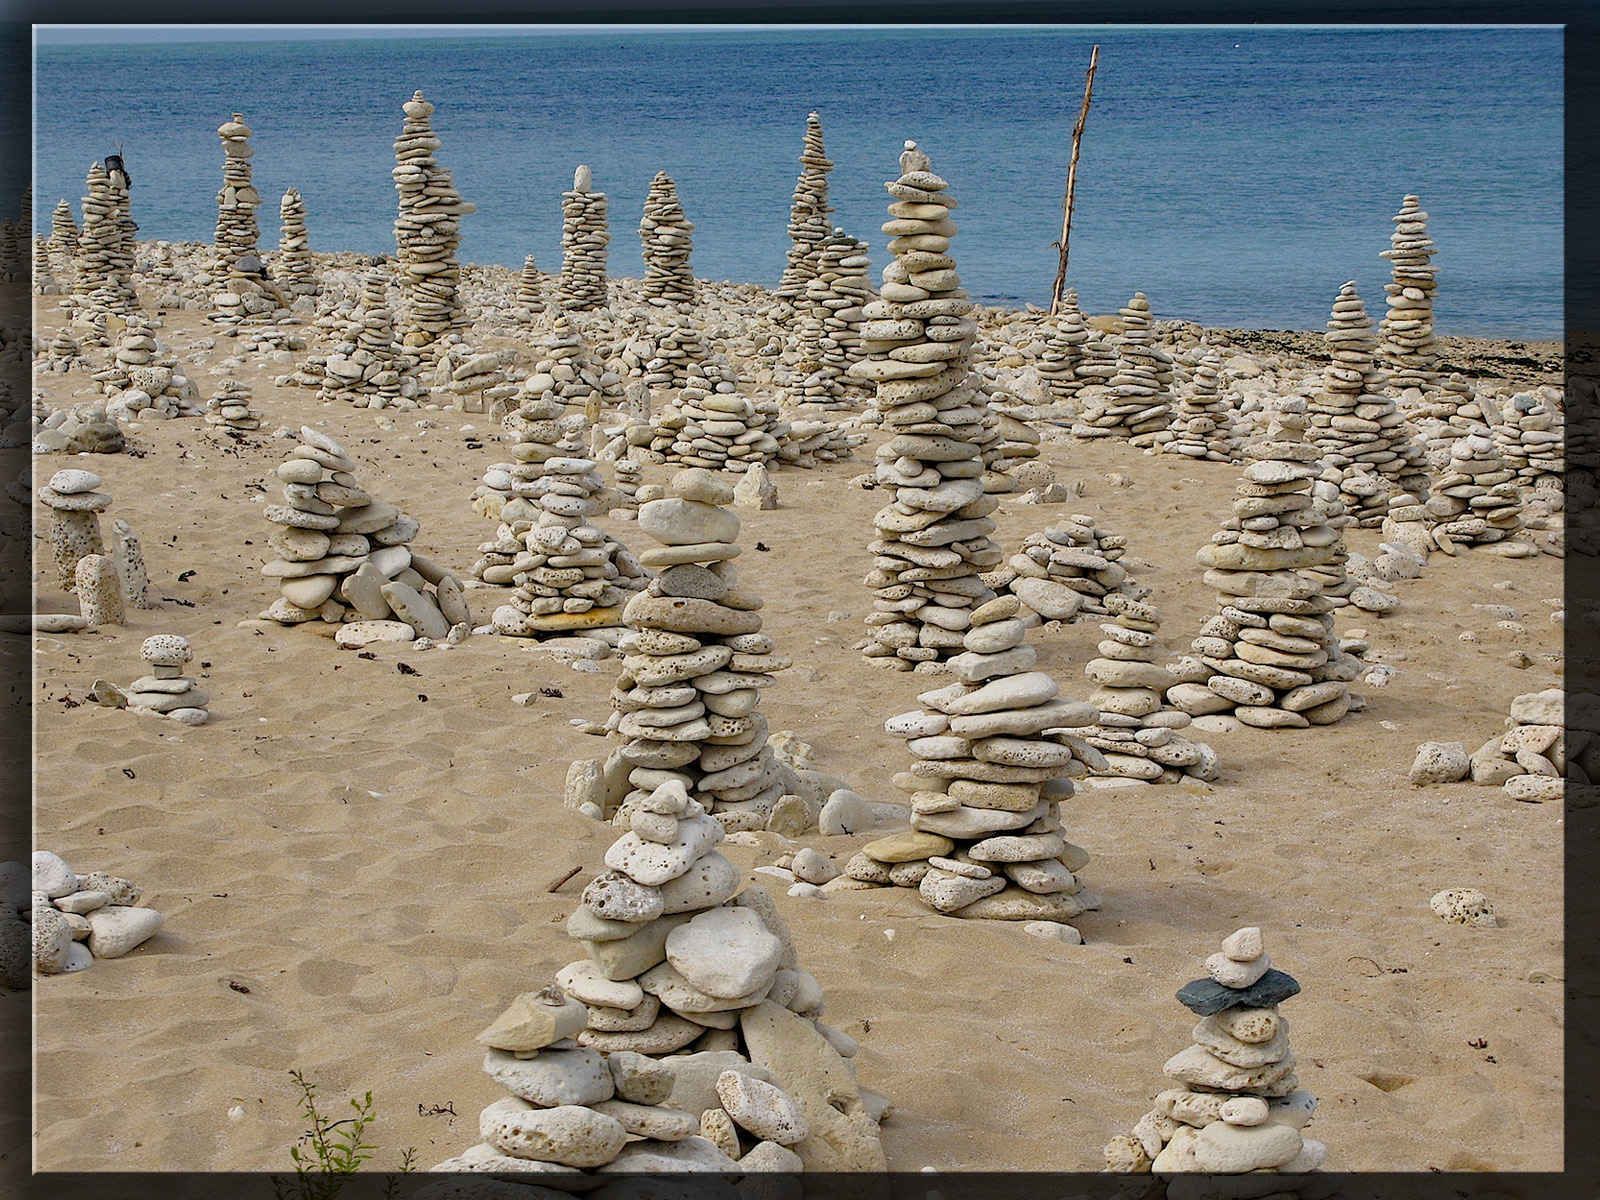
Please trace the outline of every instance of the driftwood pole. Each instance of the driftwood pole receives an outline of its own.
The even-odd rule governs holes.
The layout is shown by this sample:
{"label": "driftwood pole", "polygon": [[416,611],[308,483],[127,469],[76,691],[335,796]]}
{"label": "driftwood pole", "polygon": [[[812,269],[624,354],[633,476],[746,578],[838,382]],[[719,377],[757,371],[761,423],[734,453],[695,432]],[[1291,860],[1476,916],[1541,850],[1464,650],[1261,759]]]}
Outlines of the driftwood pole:
{"label": "driftwood pole", "polygon": [[1063,229],[1060,240],[1056,245],[1059,249],[1059,263],[1053,289],[1050,313],[1053,317],[1059,311],[1067,273],[1070,230],[1073,208],[1076,170],[1080,151],[1081,140],[1089,110],[1099,48],[1097,43],[1093,48],[1087,74],[1083,103],[1072,133],[1072,145],[1065,193]]}

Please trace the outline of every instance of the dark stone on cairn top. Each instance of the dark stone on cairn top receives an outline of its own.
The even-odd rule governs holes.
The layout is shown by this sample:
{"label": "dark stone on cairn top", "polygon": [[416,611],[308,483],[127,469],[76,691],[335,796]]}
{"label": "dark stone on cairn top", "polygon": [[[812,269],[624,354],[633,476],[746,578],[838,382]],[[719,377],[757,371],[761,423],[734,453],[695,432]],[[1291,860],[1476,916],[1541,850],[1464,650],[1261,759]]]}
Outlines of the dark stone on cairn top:
{"label": "dark stone on cairn top", "polygon": [[1176,993],[1178,1000],[1197,1015],[1208,1016],[1231,1007],[1265,1008],[1270,1007],[1299,993],[1300,987],[1294,978],[1276,968],[1269,968],[1257,982],[1247,988],[1230,988],[1208,978],[1193,980]]}

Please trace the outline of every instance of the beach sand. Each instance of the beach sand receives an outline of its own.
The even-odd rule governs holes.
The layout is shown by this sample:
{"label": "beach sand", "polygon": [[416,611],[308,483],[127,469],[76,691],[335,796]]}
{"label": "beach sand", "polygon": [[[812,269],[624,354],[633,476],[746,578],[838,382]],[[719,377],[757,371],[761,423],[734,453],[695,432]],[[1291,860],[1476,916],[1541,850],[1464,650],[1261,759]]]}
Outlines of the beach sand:
{"label": "beach sand", "polygon": [[[456,649],[341,651],[315,628],[243,629],[277,594],[265,577],[267,477],[293,443],[266,435],[307,422],[344,444],[365,487],[422,521],[412,547],[463,574],[492,528],[467,507],[484,466],[506,456],[481,414],[359,410],[271,383],[281,364],[239,361],[265,427],[235,442],[192,420],[145,422],[130,454],[35,458],[39,482],[64,465],[97,471],[120,516],[140,535],[157,607],[92,633],[37,637],[35,847],[134,880],[167,921],[160,935],[125,957],[36,982],[36,1166],[53,1170],[290,1170],[288,1149],[303,1128],[291,1068],[319,1084],[325,1111],[372,1090],[376,1170],[397,1168],[404,1146],[426,1167],[477,1141],[477,1110],[501,1095],[472,1039],[518,993],[540,988],[581,952],[562,927],[617,831],[562,807],[567,764],[607,749],[568,721],[604,718],[616,661],[580,673],[524,639],[475,635]],[[1322,1101],[1311,1130],[1338,1170],[1559,1170],[1562,1163],[1562,811],[1467,783],[1414,789],[1406,772],[1421,741],[1480,743],[1500,731],[1512,696],[1561,685],[1560,560],[1434,555],[1422,580],[1394,585],[1403,607],[1382,619],[1344,609],[1339,630],[1367,629],[1372,660],[1394,668],[1386,687],[1357,685],[1367,709],[1331,727],[1205,735],[1226,768],[1214,788],[1082,789],[1061,811],[1067,835],[1094,856],[1081,876],[1104,903],[1078,920],[1084,946],[1041,940],[1012,923],[948,919],[902,888],[795,899],[770,886],[827,1001],[825,1019],[860,1041],[859,1080],[893,1099],[881,1136],[893,1170],[1099,1170],[1105,1143],[1144,1114],[1195,1020],[1172,996],[1234,928],[1261,925],[1274,964],[1299,979],[1303,993],[1285,1004],[1303,1085]],[[887,498],[850,481],[869,469],[877,434],[852,462],[776,472],[781,508],[741,512],[741,586],[765,599],[764,629],[795,664],[761,698],[773,731],[790,729],[867,799],[901,801],[889,780],[910,761],[882,721],[914,705],[928,678],[873,669],[850,646],[862,636],[872,514]],[[1169,662],[1217,607],[1194,558],[1227,511],[1239,470],[1102,442],[1045,444],[1045,459],[1085,494],[1058,507],[1002,502],[995,539],[1005,548],[1074,511],[1127,538],[1135,576],[1153,588]],[[124,684],[143,673],[139,643],[158,631],[191,638],[212,721],[196,729],[84,702],[97,677]],[[1098,629],[1092,620],[1028,636],[1065,695],[1083,699]],[[1501,918],[1494,929],[1445,925],[1427,903],[1447,887],[1480,887]],[[214,332],[196,312],[168,312],[158,336],[183,358]],[[39,377],[53,406],[89,399],[92,383],[79,373]],[[38,610],[76,612],[76,600],[59,592],[40,542]],[[785,846],[767,834],[762,845],[724,848],[743,870],[775,861]],[[220,337],[192,373],[207,397],[231,343]],[[866,836],[801,838],[843,864]],[[63,318],[46,298],[34,335],[43,344]],[[1376,554],[1377,530],[1348,530],[1351,549]],[[638,549],[638,529],[608,516],[599,524]],[[469,592],[479,623],[505,592]],[[1515,629],[1473,605],[1511,605],[1521,616]]]}

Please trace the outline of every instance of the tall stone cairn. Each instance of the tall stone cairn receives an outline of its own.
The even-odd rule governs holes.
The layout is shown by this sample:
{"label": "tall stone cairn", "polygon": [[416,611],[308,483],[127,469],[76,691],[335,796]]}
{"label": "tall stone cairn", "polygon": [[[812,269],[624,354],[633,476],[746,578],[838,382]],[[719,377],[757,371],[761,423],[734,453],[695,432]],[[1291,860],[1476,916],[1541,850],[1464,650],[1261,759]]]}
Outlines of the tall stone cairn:
{"label": "tall stone cairn", "polygon": [[[1176,999],[1200,1019],[1191,1032],[1192,1044],[1167,1062],[1162,1071],[1173,1085],[1155,1096],[1155,1107],[1141,1118],[1130,1135],[1115,1136],[1105,1149],[1109,1172],[1127,1174],[1181,1175],[1199,1173],[1213,1176],[1250,1174],[1261,1186],[1245,1191],[1223,1189],[1214,1182],[1203,1194],[1185,1190],[1181,1195],[1274,1195],[1319,1200],[1337,1190],[1338,1177],[1311,1176],[1326,1159],[1327,1146],[1301,1134],[1316,1112],[1317,1098],[1299,1087],[1287,1024],[1277,1006],[1301,991],[1296,979],[1272,967],[1259,928],[1246,926],[1223,940],[1221,951],[1205,959],[1206,977],[1192,981],[1178,991]],[[1166,1194],[1178,1196],[1176,1179]]]}
{"label": "tall stone cairn", "polygon": [[820,118],[815,111],[808,115],[803,149],[799,159],[802,169],[796,185],[788,230],[792,241],[785,270],[775,293],[787,299],[796,300],[805,294],[808,284],[819,276],[821,266],[819,252],[830,231],[827,175],[834,165],[825,155]]}
{"label": "tall stone cairn", "polygon": [[547,306],[540,274],[537,268],[534,255],[526,255],[513,306],[522,314],[534,315],[544,313]]}
{"label": "tall stone cairn", "polygon": [[1217,462],[1239,462],[1241,438],[1236,428],[1232,408],[1227,398],[1220,393],[1221,359],[1215,352],[1207,351],[1195,367],[1190,389],[1181,396],[1172,425],[1159,436],[1163,439],[1156,448],[1163,453],[1181,454],[1191,458]]}
{"label": "tall stone cairn", "polygon": [[607,304],[606,271],[609,234],[607,227],[607,196],[592,189],[592,175],[589,167],[581,165],[576,168],[573,189],[562,196],[563,227],[562,232],[563,264],[558,286],[559,302],[564,309],[579,312],[605,308]]}
{"label": "tall stone cairn", "polygon": [[401,343],[407,348],[425,350],[450,330],[464,331],[470,323],[458,305],[460,267],[454,256],[460,240],[460,217],[475,211],[475,206],[462,200],[453,186],[450,171],[436,163],[433,153],[442,145],[432,128],[430,118],[435,109],[419,89],[402,107],[405,117],[402,132],[394,143],[397,165],[392,172],[399,197],[399,210],[394,228],[398,246],[399,280],[404,301]]}
{"label": "tall stone cairn", "polygon": [[1141,291],[1118,313],[1124,319],[1124,331],[1117,344],[1117,364],[1104,392],[1096,392],[1093,404],[1085,397],[1086,410],[1071,432],[1079,438],[1119,437],[1141,447],[1153,445],[1157,434],[1166,429],[1172,419],[1170,388],[1173,377],[1171,357],[1153,344],[1149,301]]}
{"label": "tall stone cairn", "polygon": [[75,255],[80,235],[80,231],[72,213],[70,203],[64,198],[59,200],[53,212],[51,233],[49,237],[49,244],[52,255],[66,259],[69,263]]}
{"label": "tall stone cairn", "polygon": [[695,299],[695,284],[689,260],[692,248],[691,234],[694,227],[686,218],[673,181],[663,170],[654,177],[646,200],[639,230],[646,269],[641,290],[647,301],[678,307],[685,312]]}
{"label": "tall stone cairn", "polygon": [[1380,255],[1390,261],[1392,281],[1385,286],[1389,308],[1381,323],[1379,357],[1390,372],[1389,385],[1396,389],[1427,388],[1436,378],[1437,356],[1435,352],[1432,309],[1437,272],[1430,262],[1436,251],[1427,231],[1427,213],[1421,210],[1418,196],[1406,195],[1400,212],[1392,219],[1396,227],[1391,239],[1391,248]]}
{"label": "tall stone cairn", "polygon": [[260,205],[260,196],[253,184],[251,161],[253,150],[249,142],[252,131],[244,122],[242,114],[233,112],[232,118],[217,129],[225,157],[222,186],[217,195],[218,213],[215,235],[215,245],[218,253],[220,273],[226,274],[242,256],[257,254],[259,238],[257,211]]}
{"label": "tall stone cairn", "polygon": [[87,173],[87,194],[82,201],[83,223],[76,250],[73,293],[83,299],[85,307],[107,312],[126,313],[137,307],[137,298],[132,287],[133,257],[123,225],[129,202],[128,192],[119,179],[110,178],[103,165],[97,160]]}
{"label": "tall stone cairn", "polygon": [[1207,568],[1203,580],[1221,593],[1219,615],[1207,619],[1191,647],[1196,657],[1181,661],[1172,668],[1180,682],[1167,691],[1167,702],[1192,716],[1227,711],[1246,725],[1268,728],[1334,724],[1351,710],[1348,682],[1360,671],[1360,664],[1342,652],[1334,632],[1333,603],[1323,592],[1322,578],[1301,570],[1326,565],[1339,554],[1340,531],[1326,524],[1311,494],[1317,470],[1318,448],[1303,441],[1305,417],[1288,405],[1275,414],[1265,439],[1245,446],[1246,465],[1233,504],[1234,515],[1195,557]]}
{"label": "tall stone cairn", "polygon": [[1375,364],[1370,320],[1352,282],[1346,282],[1335,300],[1326,336],[1331,361],[1324,371],[1324,389],[1307,403],[1311,439],[1323,453],[1323,479],[1337,484],[1346,508],[1360,526],[1379,526],[1386,514],[1390,495],[1400,490],[1421,494],[1428,484],[1422,464],[1423,446],[1414,440],[1405,416],[1384,392],[1385,375]]}
{"label": "tall stone cairn", "polygon": [[293,295],[314,295],[320,292],[321,286],[317,278],[315,260],[310,249],[305,203],[298,189],[290,187],[284,194],[280,202],[281,235],[278,254],[273,265],[274,280],[285,293]]}
{"label": "tall stone cairn", "polygon": [[848,375],[849,368],[862,357],[860,330],[865,305],[875,299],[868,274],[870,263],[867,245],[836,228],[816,247],[815,274],[794,302],[801,315],[798,321],[799,360],[787,400],[794,404],[812,404],[830,408],[853,406],[871,397],[871,383]]}
{"label": "tall stone cairn", "polygon": [[984,423],[988,414],[969,365],[977,329],[948,248],[957,228],[948,213],[955,205],[946,181],[932,173],[929,158],[910,140],[901,158],[902,176],[885,185],[893,199],[883,228],[895,259],[884,268],[880,297],[863,307],[862,348],[868,358],[850,367],[851,376],[876,383],[875,406],[889,438],[877,451],[876,480],[894,491],[894,499],[874,516],[873,569],[863,582],[875,594],[867,639],[857,645],[870,661],[900,670],[934,670],[936,662],[961,652],[972,609],[994,597],[979,574],[1004,561],[1004,552],[989,538],[998,501],[984,493],[982,438],[998,434]]}

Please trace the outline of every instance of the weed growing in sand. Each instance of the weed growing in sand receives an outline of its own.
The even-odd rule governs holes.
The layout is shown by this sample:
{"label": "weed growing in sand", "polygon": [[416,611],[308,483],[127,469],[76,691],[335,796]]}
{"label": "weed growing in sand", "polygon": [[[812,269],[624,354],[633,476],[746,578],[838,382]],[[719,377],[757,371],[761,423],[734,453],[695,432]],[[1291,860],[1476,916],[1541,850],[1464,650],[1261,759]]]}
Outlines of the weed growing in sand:
{"label": "weed growing in sand", "polygon": [[[294,1182],[278,1177],[272,1179],[276,1200],[333,1200],[360,1166],[371,1159],[376,1147],[365,1140],[366,1130],[377,1118],[371,1091],[367,1091],[361,1099],[347,1101],[355,1115],[336,1120],[320,1111],[317,1102],[318,1086],[297,1069],[289,1072],[301,1092],[301,1110],[310,1127],[288,1151],[297,1171]],[[415,1148],[409,1147],[402,1151],[400,1172],[409,1173],[415,1169]],[[391,1179],[384,1190],[385,1199],[394,1196],[397,1182]]]}

